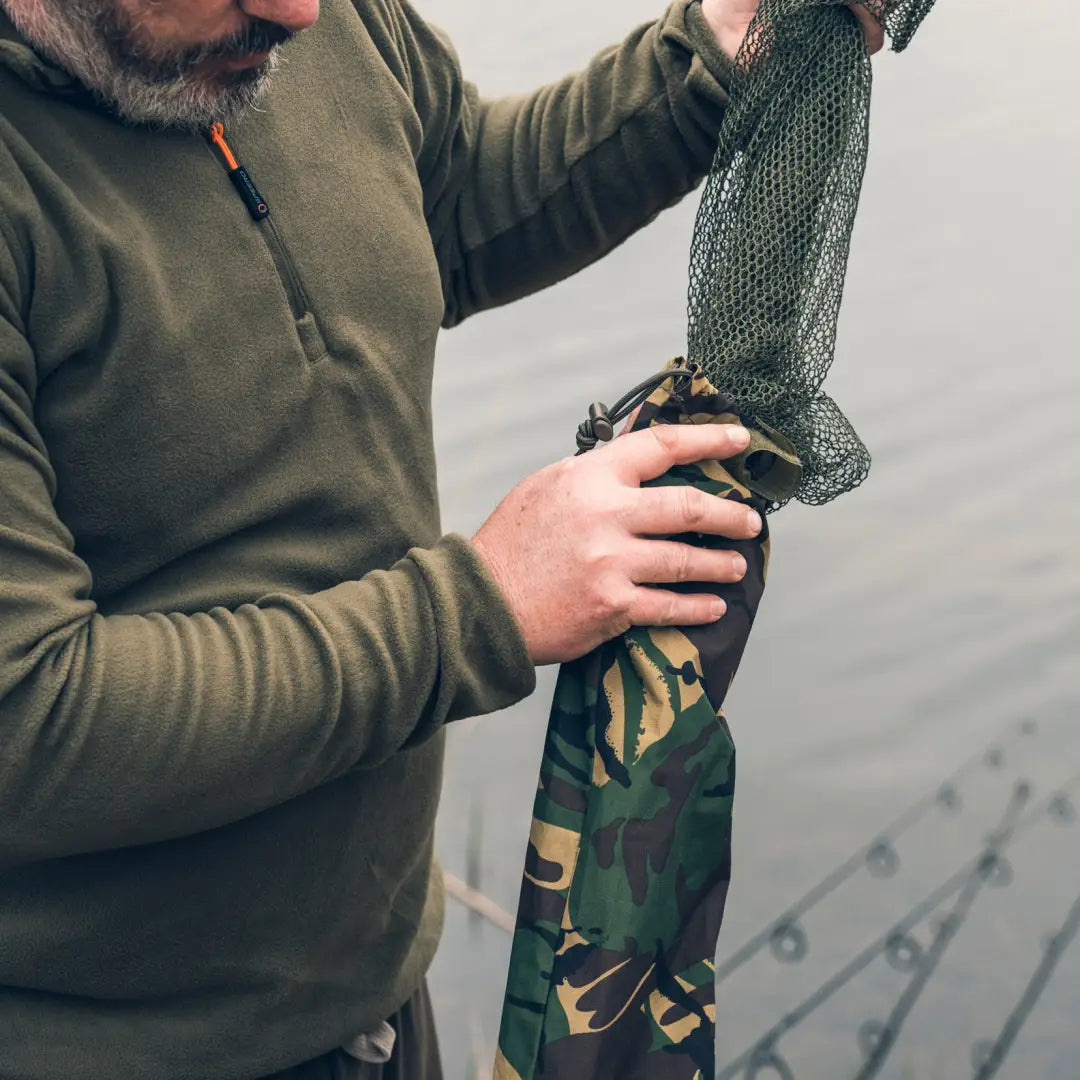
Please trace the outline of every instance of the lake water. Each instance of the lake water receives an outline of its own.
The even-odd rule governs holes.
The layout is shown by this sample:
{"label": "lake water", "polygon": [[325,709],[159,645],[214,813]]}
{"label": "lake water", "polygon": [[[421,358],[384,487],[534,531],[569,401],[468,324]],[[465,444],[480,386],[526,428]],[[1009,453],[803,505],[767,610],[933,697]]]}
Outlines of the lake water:
{"label": "lake water", "polygon": [[[974,855],[1001,816],[1017,779],[1032,782],[1035,802],[1080,771],[1080,367],[1077,356],[1080,145],[1080,11],[1068,1],[941,0],[908,53],[878,58],[870,163],[855,238],[836,361],[828,386],[874,453],[875,467],[864,488],[823,509],[790,506],[775,517],[771,583],[727,710],[739,749],[734,878],[718,955],[721,961],[969,758],[978,760],[958,783],[959,810],[933,807],[894,843],[901,865],[887,880],[862,871],[801,917],[809,949],[801,963],[779,963],[766,947],[718,985],[721,1070]],[[687,258],[696,199],[692,196],[595,268],[535,298],[475,319],[444,337],[435,389],[445,528],[470,534],[517,479],[570,450],[588,402],[613,398],[684,349]],[[948,1080],[973,1076],[972,1045],[996,1036],[1080,890],[1080,828],[1042,816],[1010,846],[1011,886],[982,889],[904,1026],[882,1078]],[[482,824],[482,887],[499,905],[514,910],[554,672],[545,670],[532,699],[503,714],[458,725],[452,735],[438,846],[448,870],[464,877],[470,824]],[[421,11],[452,34],[467,72],[488,95],[527,89],[567,72],[659,9],[651,0],[561,0],[511,5],[490,0],[422,0]],[[497,1028],[510,938],[450,905],[445,942],[431,974],[449,1078],[486,1076]],[[845,1080],[858,1070],[860,1028],[889,1014],[909,977],[878,958],[776,1043],[793,1075],[801,1080]],[[1080,1071],[1080,943],[1066,952],[998,1076],[1020,1080],[1078,1080]],[[934,933],[932,919],[913,928],[924,948]],[[1014,735],[1024,719],[1038,721],[1037,735]]]}

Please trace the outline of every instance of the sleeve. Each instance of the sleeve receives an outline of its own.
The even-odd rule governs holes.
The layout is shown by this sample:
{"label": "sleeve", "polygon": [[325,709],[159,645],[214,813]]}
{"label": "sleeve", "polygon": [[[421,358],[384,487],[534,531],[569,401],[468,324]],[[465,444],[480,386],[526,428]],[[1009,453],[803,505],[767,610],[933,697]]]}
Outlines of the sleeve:
{"label": "sleeve", "polygon": [[94,607],[90,569],[76,554],[72,535],[54,512],[55,475],[34,420],[35,362],[15,298],[13,261],[0,239],[0,807],[0,866],[153,842],[218,827],[281,803],[354,768],[374,767],[398,750],[426,739],[448,720],[503,708],[532,691],[536,677],[520,630],[472,546],[451,535],[429,550],[413,550],[394,567],[313,595],[271,594],[235,610],[103,616]]}
{"label": "sleeve", "polygon": [[706,23],[699,0],[675,0],[660,20],[639,28],[622,43],[599,54],[583,71],[528,95],[486,101],[463,79],[456,55],[441,34],[424,23],[402,0],[399,47],[404,47],[412,97],[424,131],[418,162],[429,225],[442,272],[446,304],[445,325],[454,325],[474,312],[503,304],[562,280],[598,259],[694,188],[704,176],[714,158],[732,67]]}

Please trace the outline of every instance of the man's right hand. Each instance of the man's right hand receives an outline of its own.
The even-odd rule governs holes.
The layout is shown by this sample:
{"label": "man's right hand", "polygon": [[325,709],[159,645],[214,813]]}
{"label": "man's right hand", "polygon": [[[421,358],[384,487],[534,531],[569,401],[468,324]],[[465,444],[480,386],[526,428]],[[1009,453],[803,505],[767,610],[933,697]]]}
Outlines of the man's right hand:
{"label": "man's right hand", "polygon": [[660,425],[626,435],[585,455],[564,459],[530,476],[511,491],[475,536],[472,543],[501,589],[524,634],[532,659],[538,665],[570,661],[636,625],[704,625],[724,615],[724,602],[709,594],[689,594],[644,586],[680,582],[734,583],[746,574],[745,560],[734,552],[708,550],[660,538],[694,531],[734,539],[748,539],[760,533],[761,518],[745,505],[684,486],[641,489],[641,482],[658,477],[676,464],[729,459],[745,449],[750,438],[745,429],[734,425]]}

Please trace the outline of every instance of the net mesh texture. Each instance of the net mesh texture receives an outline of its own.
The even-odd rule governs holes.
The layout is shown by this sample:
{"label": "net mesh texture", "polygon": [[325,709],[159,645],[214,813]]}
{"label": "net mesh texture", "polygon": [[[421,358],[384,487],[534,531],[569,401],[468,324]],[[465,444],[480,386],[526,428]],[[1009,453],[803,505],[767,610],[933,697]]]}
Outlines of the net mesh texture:
{"label": "net mesh texture", "polygon": [[[834,357],[836,333],[852,233],[867,157],[872,70],[863,30],[843,0],[763,0],[734,63],[729,105],[721,131],[718,152],[703,192],[692,242],[689,299],[688,358],[748,416],[788,437],[803,462],[803,474],[795,499],[819,506],[858,486],[868,475],[871,455],[845,416],[821,388]],[[895,52],[906,47],[935,0],[867,0],[864,6],[884,27]]]}

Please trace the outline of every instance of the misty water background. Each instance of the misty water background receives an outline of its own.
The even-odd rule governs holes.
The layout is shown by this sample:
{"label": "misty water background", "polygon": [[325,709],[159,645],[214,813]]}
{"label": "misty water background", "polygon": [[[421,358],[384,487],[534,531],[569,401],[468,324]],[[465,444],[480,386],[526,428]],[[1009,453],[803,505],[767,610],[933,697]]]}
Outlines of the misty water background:
{"label": "misty water background", "polygon": [[[1033,781],[1037,799],[1080,769],[1080,365],[1077,354],[1080,145],[1080,9],[1065,0],[940,0],[908,53],[877,58],[870,163],[855,236],[834,368],[827,385],[875,455],[866,486],[825,508],[788,507],[775,517],[771,579],[751,643],[726,708],[738,745],[734,877],[718,954],[721,959],[965,760],[1005,743],[1001,768],[979,764],[962,785],[959,812],[933,811],[897,842],[900,870],[887,881],[862,873],[803,918],[810,951],[800,964],[780,964],[765,950],[717,989],[721,1067],[980,848],[1019,777]],[[573,449],[573,435],[590,400],[611,400],[685,348],[687,267],[696,196],[691,196],[599,265],[534,298],[479,317],[442,338],[434,393],[445,528],[470,535],[518,478]],[[972,1044],[995,1036],[1080,888],[1080,827],[1047,822],[1029,830],[1009,853],[1013,884],[983,891],[915,1009],[881,1077],[932,1080],[971,1077]],[[451,736],[438,848],[449,871],[465,876],[470,830],[482,829],[482,889],[514,911],[554,672],[546,669],[532,698],[504,714],[457,725]],[[450,32],[469,76],[489,95],[526,90],[566,73],[661,9],[657,0],[552,0],[528,5],[482,0],[421,0],[421,13]],[[510,937],[492,926],[476,926],[450,901],[445,939],[431,976],[449,1080],[486,1075],[497,1030]],[[879,960],[781,1041],[780,1048],[798,1080],[845,1080],[859,1066],[859,1026],[886,1016],[908,979]],[[1020,1080],[1080,1079],[1080,942],[1066,956],[999,1075]],[[1039,722],[1037,736],[1008,735],[1024,717]],[[925,923],[915,931],[925,947],[933,931]]]}

